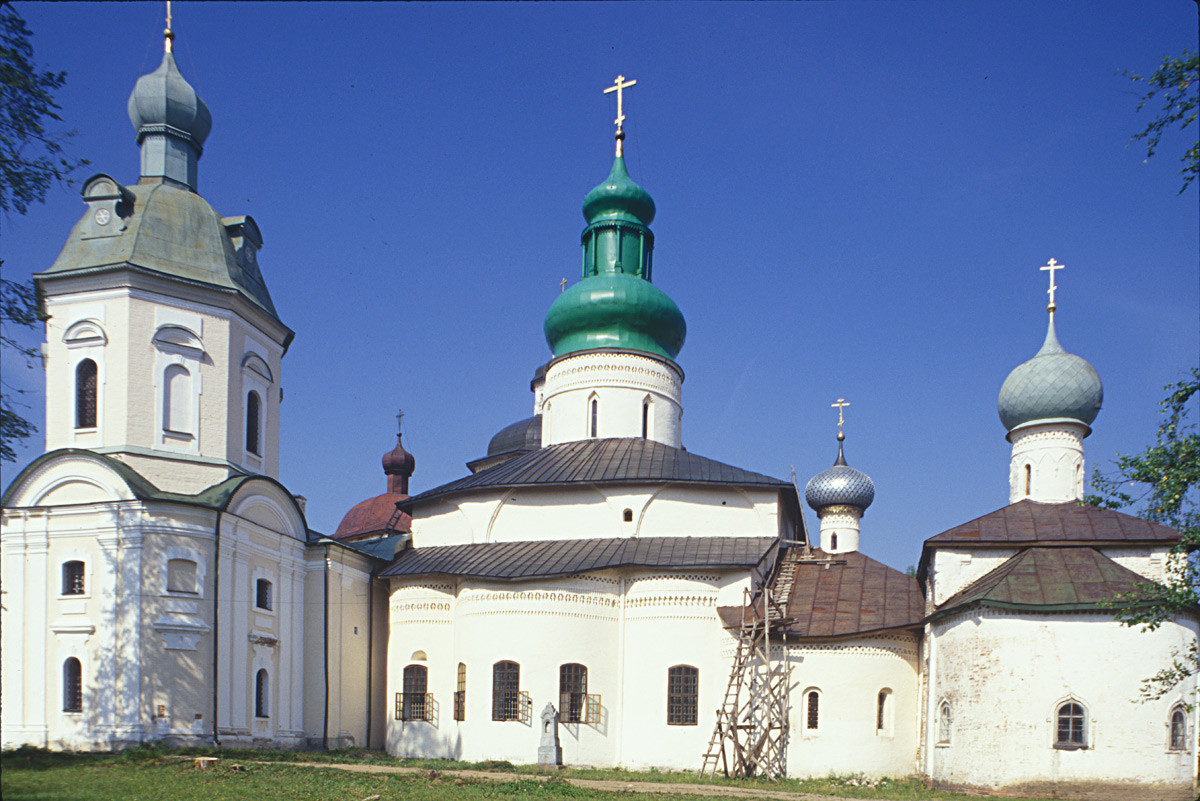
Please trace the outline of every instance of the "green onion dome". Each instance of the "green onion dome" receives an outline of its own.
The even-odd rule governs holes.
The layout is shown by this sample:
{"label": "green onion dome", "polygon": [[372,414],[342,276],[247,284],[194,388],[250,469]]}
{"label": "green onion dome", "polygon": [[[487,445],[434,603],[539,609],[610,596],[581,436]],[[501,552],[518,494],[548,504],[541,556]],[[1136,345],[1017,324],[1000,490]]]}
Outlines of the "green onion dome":
{"label": "green onion dome", "polygon": [[1003,424],[1009,432],[1023,425],[1036,421],[1070,419],[1089,425],[1094,421],[1101,407],[1103,396],[1101,380],[1095,368],[1083,358],[1066,352],[1057,340],[1052,316],[1044,343],[1036,355],[1013,370],[1002,384],[998,400],[998,413]]}
{"label": "green onion dome", "polygon": [[617,156],[607,179],[588,193],[583,202],[583,214],[588,223],[581,236],[583,252],[583,280],[558,296],[543,321],[545,337],[555,357],[586,350],[605,348],[636,350],[674,361],[686,338],[686,323],[675,302],[651,283],[654,237],[648,226],[655,216],[655,203],[647,192],[630,179],[623,157]]}

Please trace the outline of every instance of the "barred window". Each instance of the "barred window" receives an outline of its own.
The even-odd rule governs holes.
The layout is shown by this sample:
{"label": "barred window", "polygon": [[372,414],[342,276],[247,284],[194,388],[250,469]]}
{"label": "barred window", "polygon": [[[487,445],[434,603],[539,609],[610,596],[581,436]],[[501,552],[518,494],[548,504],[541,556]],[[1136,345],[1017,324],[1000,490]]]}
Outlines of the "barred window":
{"label": "barred window", "polygon": [[667,725],[697,725],[698,691],[698,668],[686,665],[677,665],[668,669],[667,706]]}
{"label": "barred window", "polygon": [[466,674],[466,667],[465,663],[459,662],[457,672],[457,681],[456,690],[454,696],[454,719],[457,721],[465,721]]}
{"label": "barred window", "polygon": [[512,721],[521,720],[520,667],[518,663],[510,661],[502,661],[495,663],[493,670],[493,704],[492,719],[496,721]]}
{"label": "barred window", "polygon": [[62,564],[62,595],[85,595],[85,566],[83,562],[78,560],[71,560]]}
{"label": "barred window", "polygon": [[808,692],[806,700],[807,704],[806,728],[809,730],[817,730],[819,727],[819,709],[820,697],[818,691],[815,690]]}
{"label": "barred window", "polygon": [[1055,747],[1060,748],[1086,748],[1086,711],[1081,704],[1074,702],[1068,702],[1059,707],[1057,713],[1057,729]]}
{"label": "barred window", "polygon": [[268,718],[269,678],[267,669],[261,669],[256,673],[255,686],[255,717],[260,718]]}
{"label": "barred window", "polygon": [[83,702],[82,679],[82,672],[80,660],[71,656],[63,663],[63,712],[82,712]]}
{"label": "barred window", "polygon": [[428,713],[426,701],[428,669],[422,665],[408,665],[403,672],[403,693],[400,720],[428,720]]}
{"label": "barred window", "polygon": [[258,579],[256,583],[256,607],[265,610],[272,610],[272,583],[267,579]]}
{"label": "barred window", "polygon": [[76,428],[95,428],[97,424],[97,380],[98,372],[96,363],[90,359],[85,359],[76,366]]}
{"label": "barred window", "polygon": [[583,721],[587,699],[587,668],[582,664],[570,663],[560,666],[560,680],[559,684],[560,704],[559,708],[562,722],[571,723],[577,723]]}

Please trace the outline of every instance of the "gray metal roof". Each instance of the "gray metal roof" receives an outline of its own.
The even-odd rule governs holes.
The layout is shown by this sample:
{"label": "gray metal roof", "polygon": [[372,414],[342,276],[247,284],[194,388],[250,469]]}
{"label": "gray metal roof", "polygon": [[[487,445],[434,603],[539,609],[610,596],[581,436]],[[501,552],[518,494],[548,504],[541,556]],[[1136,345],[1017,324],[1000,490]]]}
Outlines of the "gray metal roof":
{"label": "gray metal roof", "polygon": [[400,504],[407,511],[424,502],[441,497],[477,489],[581,483],[588,484],[662,482],[756,486],[791,489],[791,483],[721,463],[652,440],[637,438],[607,438],[586,440],[550,445],[409,498]]}
{"label": "gray metal roof", "polygon": [[745,537],[652,537],[621,539],[591,539],[490,543],[414,548],[402,552],[380,575],[390,577],[436,574],[507,580],[518,580],[571,575],[625,566],[636,566],[672,570],[706,568],[754,567],[774,542],[775,538]]}

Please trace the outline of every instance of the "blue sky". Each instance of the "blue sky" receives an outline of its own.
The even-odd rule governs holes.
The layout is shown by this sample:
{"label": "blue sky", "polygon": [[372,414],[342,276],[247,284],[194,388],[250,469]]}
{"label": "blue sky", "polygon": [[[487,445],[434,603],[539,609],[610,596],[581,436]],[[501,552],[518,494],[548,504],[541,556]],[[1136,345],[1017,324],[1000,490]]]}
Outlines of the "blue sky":
{"label": "blue sky", "polygon": [[[174,3],[179,68],[211,108],[215,123],[199,166],[200,193],[223,215],[253,214],[264,234],[261,267],[280,315],[298,334],[285,360],[281,479],[307,499],[310,526],[331,533],[348,507],[385,489],[379,458],[394,442],[396,408],[405,408],[405,444],[417,457],[414,492],[460,477],[500,428],[531,413],[528,379],[549,354],[540,326],[562,278],[578,281],[582,198],[611,167],[613,98],[601,92],[620,73],[639,82],[626,96],[628,168],[657,201],[655,280],[686,316],[684,443],[692,452],[784,478],[793,464],[802,484],[835,459],[836,398],[847,397],[847,460],[873,477],[878,493],[863,522],[862,550],[900,570],[918,560],[921,540],[1007,503],[1008,446],[994,406],[1006,373],[1036,352],[1045,333],[1046,259],[1059,259],[1057,332],[1065,348],[1092,361],[1104,381],[1106,402],[1085,445],[1089,470],[1152,440],[1164,387],[1200,361],[1197,188],[1178,196],[1185,135],[1170,131],[1153,160],[1128,139],[1152,118],[1121,69],[1150,73],[1164,57],[1197,45],[1194,2],[979,2],[390,4]],[[59,99],[74,153],[129,184],[137,179],[138,152],[124,106],[135,81],[161,60],[162,4],[22,4],[41,65],[69,73]],[[45,204],[3,223],[5,277],[20,278],[50,265],[83,209],[77,188],[54,190]],[[5,380],[30,388],[33,420],[42,419],[41,374],[5,357]],[[42,451],[38,440],[21,452],[20,468]]]}

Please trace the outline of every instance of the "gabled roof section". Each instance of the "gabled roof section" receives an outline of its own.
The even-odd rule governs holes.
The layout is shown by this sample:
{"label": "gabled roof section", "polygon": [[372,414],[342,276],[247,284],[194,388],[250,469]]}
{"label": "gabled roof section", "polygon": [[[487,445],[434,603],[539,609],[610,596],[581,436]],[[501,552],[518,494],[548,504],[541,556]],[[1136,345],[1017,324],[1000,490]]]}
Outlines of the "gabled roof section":
{"label": "gabled roof section", "polygon": [[[832,638],[919,626],[924,618],[924,599],[916,579],[857,552],[827,554],[817,548],[806,555],[803,549],[794,547],[785,552],[778,576],[793,575],[785,612],[786,636],[796,638]],[[726,626],[740,626],[741,607],[723,607],[719,611]]]}
{"label": "gabled roof section", "polygon": [[1022,500],[925,540],[925,547],[959,544],[1014,545],[1059,545],[1137,542],[1173,543],[1179,539],[1179,534],[1171,528],[1123,513],[1077,502],[1057,503],[1041,503],[1029,500]]}
{"label": "gabled roof section", "polygon": [[772,538],[732,537],[653,537],[630,539],[591,539],[490,543],[414,548],[402,552],[380,575],[384,578],[435,574],[504,580],[521,580],[572,575],[620,567],[634,566],[674,570],[706,568],[749,568],[755,566],[776,540]]}
{"label": "gabled roof section", "polygon": [[961,608],[975,604],[1010,609],[1044,611],[1072,611],[1110,609],[1105,603],[1113,601],[1119,594],[1131,591],[1136,585],[1150,583],[1147,579],[1115,562],[1092,547],[1050,548],[1033,547],[1023,550],[943,603],[933,615],[933,619]]}
{"label": "gabled roof section", "polygon": [[757,486],[792,490],[791,483],[721,463],[649,439],[633,438],[610,438],[577,441],[547,446],[407,499],[399,505],[406,511],[426,501],[472,490],[542,485],[665,482],[717,485]]}

